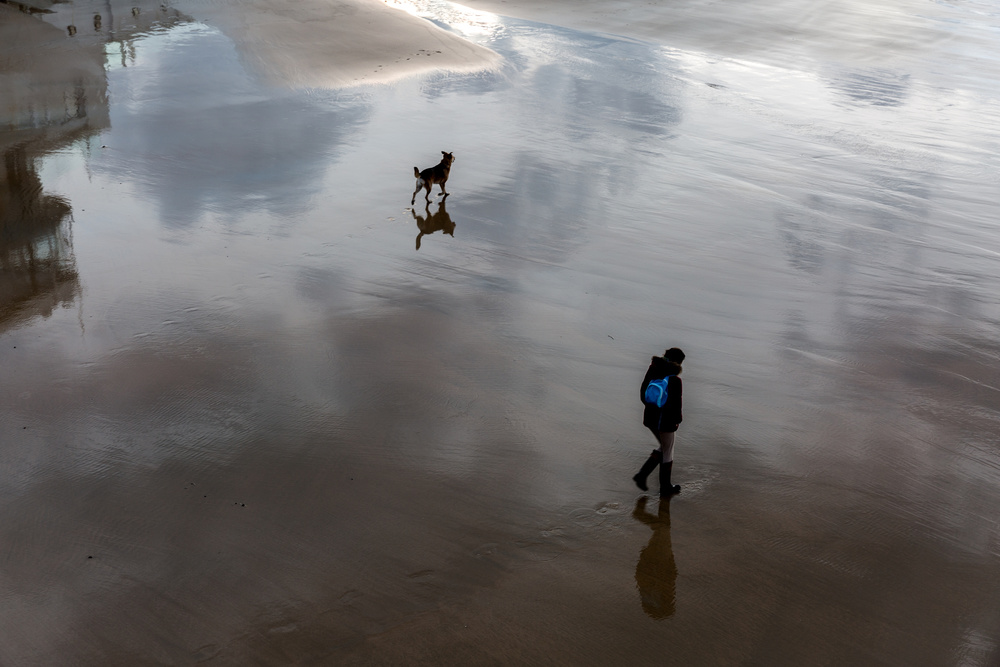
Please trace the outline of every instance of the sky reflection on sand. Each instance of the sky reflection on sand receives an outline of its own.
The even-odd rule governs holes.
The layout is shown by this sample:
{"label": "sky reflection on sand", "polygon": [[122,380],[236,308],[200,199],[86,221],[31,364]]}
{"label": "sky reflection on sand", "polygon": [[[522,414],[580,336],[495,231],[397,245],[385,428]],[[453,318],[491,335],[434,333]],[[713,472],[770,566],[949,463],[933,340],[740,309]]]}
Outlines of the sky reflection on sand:
{"label": "sky reflection on sand", "polygon": [[[30,134],[23,163],[36,201],[66,202],[60,224],[72,238],[73,298],[0,329],[2,542],[8,546],[0,625],[18,630],[0,651],[0,662],[114,661],[129,651],[180,664],[206,658],[279,664],[334,656],[345,661],[537,662],[556,653],[577,664],[672,657],[693,664],[809,664],[818,655],[838,664],[987,662],[996,655],[997,527],[990,517],[998,496],[998,261],[994,215],[999,123],[984,79],[933,61],[779,67],[773,58],[731,57],[504,18],[489,29],[488,47],[503,56],[503,67],[476,74],[442,74],[352,90],[301,90],[265,83],[222,31],[187,19],[133,36],[127,49],[112,49],[88,89],[87,119]],[[669,530],[650,542],[649,528],[628,516],[636,497],[627,480],[653,443],[640,426],[636,387],[649,358],[669,343],[686,349],[686,406],[674,475],[685,491],[671,502]],[[442,232],[414,240],[441,205],[408,207],[413,166],[430,166],[443,149],[456,154]],[[669,623],[646,616],[635,581],[664,566],[672,572]],[[671,554],[647,552],[666,537]],[[8,177],[5,192],[24,195]]]}
{"label": "sky reflection on sand", "polygon": [[287,94],[261,88],[244,70],[228,39],[216,31],[194,23],[162,36],[155,58],[141,58],[129,68],[117,68],[109,74],[126,103],[114,107],[111,114],[116,140],[111,150],[90,160],[94,169],[134,180],[145,198],[157,202],[160,220],[172,226],[191,225],[207,211],[236,222],[246,213],[264,211],[287,219],[308,212],[310,198],[320,192],[325,165],[335,156],[339,145],[351,138],[368,113],[364,97]]}

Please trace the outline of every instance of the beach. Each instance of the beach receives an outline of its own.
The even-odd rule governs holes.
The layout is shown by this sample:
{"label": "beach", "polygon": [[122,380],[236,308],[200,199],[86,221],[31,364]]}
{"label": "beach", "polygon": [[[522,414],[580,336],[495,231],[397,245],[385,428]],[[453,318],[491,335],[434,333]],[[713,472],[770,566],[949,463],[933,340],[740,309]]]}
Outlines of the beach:
{"label": "beach", "polygon": [[[1000,535],[994,511],[1000,496],[1000,245],[995,221],[1000,125],[995,7],[981,3],[679,3],[468,0],[112,3],[0,4],[0,550],[0,665],[385,664],[995,665],[1000,656]],[[652,357],[675,345],[684,349],[684,419],[677,436],[671,500],[640,492],[630,479],[656,443],[643,425],[638,386]],[[444,150],[455,155],[446,191],[414,192],[414,170],[435,166]]]}

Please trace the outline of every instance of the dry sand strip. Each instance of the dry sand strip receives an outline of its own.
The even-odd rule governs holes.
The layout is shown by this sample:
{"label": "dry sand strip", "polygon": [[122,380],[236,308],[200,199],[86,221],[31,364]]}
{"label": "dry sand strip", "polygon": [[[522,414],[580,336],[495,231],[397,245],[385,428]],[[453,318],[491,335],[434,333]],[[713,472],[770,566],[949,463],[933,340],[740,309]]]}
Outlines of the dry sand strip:
{"label": "dry sand strip", "polygon": [[431,22],[387,5],[380,0],[303,0],[287,1],[249,0],[216,0],[210,3],[182,0],[172,5],[198,20],[216,27],[233,40],[246,65],[268,83],[301,88],[330,88],[372,83],[385,83],[407,76],[435,70],[470,72],[494,68],[500,64],[500,55],[438,27]]}

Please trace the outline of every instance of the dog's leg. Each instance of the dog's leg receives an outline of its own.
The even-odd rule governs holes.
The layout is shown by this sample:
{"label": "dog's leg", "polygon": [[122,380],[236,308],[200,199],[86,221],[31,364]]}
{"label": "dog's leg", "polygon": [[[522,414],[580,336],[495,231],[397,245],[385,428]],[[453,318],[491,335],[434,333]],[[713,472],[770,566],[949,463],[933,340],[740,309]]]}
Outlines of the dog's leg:
{"label": "dog's leg", "polygon": [[425,199],[429,205],[430,200],[429,197],[431,190],[432,184],[425,181],[424,186],[426,191],[425,195]]}
{"label": "dog's leg", "polygon": [[416,187],[411,198],[411,206],[414,204],[416,195],[424,184],[422,180],[418,179],[416,183]]}
{"label": "dog's leg", "polygon": [[443,182],[439,184],[440,186],[441,191],[440,196],[444,197],[445,198],[450,194],[446,192],[445,187],[445,183]]}
{"label": "dog's leg", "polygon": [[415,209],[411,209],[411,213],[416,221],[419,230],[419,234],[416,238],[416,250],[419,250],[421,246],[421,238],[427,233],[426,230],[428,221],[431,217],[428,205],[425,209],[425,216],[420,216],[415,213]]}

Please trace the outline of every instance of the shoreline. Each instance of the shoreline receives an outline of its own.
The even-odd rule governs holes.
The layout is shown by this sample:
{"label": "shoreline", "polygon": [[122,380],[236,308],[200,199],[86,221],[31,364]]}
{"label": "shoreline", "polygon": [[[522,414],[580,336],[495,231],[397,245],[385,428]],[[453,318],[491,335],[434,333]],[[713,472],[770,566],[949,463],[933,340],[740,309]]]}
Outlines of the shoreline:
{"label": "shoreline", "polygon": [[487,70],[499,66],[500,56],[492,51],[436,26],[432,22],[374,0],[337,0],[333,3],[311,0],[281,6],[262,0],[239,2],[228,0],[206,4],[183,0],[174,5],[201,22],[217,28],[233,41],[245,64],[269,84],[300,88],[337,88],[368,84],[382,84],[435,70],[461,73]]}

